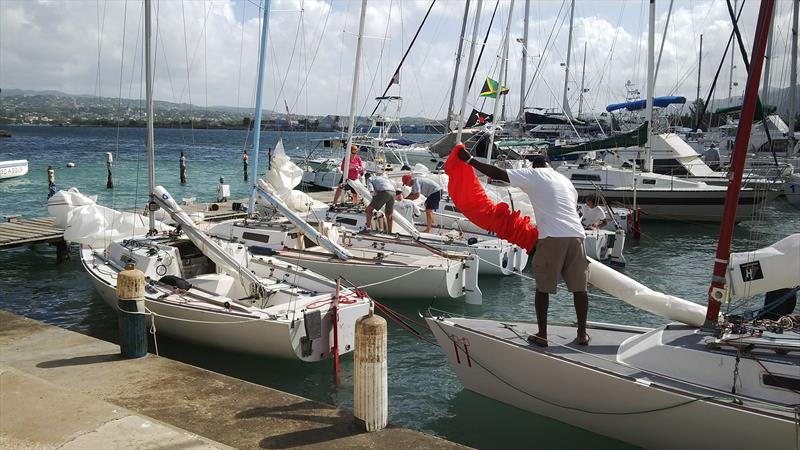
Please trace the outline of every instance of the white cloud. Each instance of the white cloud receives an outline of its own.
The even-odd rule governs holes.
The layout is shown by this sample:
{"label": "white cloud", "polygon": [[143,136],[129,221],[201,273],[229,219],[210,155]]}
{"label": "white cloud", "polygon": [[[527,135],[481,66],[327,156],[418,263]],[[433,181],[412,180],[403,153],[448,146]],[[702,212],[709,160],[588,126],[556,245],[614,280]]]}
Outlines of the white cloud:
{"label": "white cloud", "polygon": [[[141,1],[89,0],[56,1],[2,0],[0,4],[0,84],[4,87],[58,90],[115,97],[119,94],[122,62],[122,97],[139,98],[142,60]],[[155,0],[157,12],[156,98],[171,101],[189,101],[197,105],[253,105],[260,16],[252,3],[245,4],[245,18],[242,22],[242,0]],[[264,107],[283,111],[285,100],[296,114],[344,114],[348,113],[360,3],[355,0],[272,0]],[[646,8],[635,2],[578,2],[574,27],[570,98],[576,111],[584,46],[587,42],[586,84],[590,91],[584,104],[598,111],[611,102],[623,100],[625,80],[633,80],[643,93],[646,62]],[[666,40],[656,93],[695,96],[699,34],[704,33],[703,70],[701,76],[701,96],[707,92],[731,29],[724,1],[698,1],[691,3],[676,2]],[[404,66],[400,91],[404,98],[403,115],[445,116],[463,7],[463,1],[439,0]],[[374,105],[373,97],[380,95],[428,7],[429,0],[369,0],[358,101],[360,114],[369,113]],[[542,65],[527,105],[557,107],[560,103],[567,43],[566,10],[555,20],[562,2],[532,2],[529,77]],[[774,87],[788,85],[790,2],[777,2],[772,78]],[[509,66],[507,109],[513,115],[519,108],[520,45],[513,40],[522,36],[524,1],[516,1]],[[488,73],[497,78],[497,55],[507,15],[508,0],[502,0],[476,79],[478,84]],[[758,7],[756,2],[749,2],[742,17],[743,34],[749,51]],[[717,98],[727,96],[728,72],[727,62],[718,82]],[[657,47],[665,24],[667,2],[659,2]],[[495,2],[486,0],[481,18],[481,40]],[[551,50],[539,61],[554,22],[558,33]],[[740,94],[746,78],[741,61],[734,75]],[[476,86],[469,104],[481,106]],[[492,110],[491,99],[483,109]]]}

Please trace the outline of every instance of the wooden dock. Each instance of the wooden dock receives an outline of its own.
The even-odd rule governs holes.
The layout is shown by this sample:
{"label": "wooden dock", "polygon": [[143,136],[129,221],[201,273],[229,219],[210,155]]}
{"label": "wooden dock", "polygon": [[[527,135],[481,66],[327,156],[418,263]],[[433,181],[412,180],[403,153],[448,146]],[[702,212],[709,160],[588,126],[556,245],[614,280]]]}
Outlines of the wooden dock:
{"label": "wooden dock", "polygon": [[[69,258],[69,248],[64,239],[64,229],[56,226],[52,217],[29,218],[23,218],[13,216],[6,216],[0,224],[0,251],[21,246],[39,244],[48,244],[57,248],[57,263]],[[246,201],[236,201],[204,204],[182,205],[183,210],[190,214],[198,212],[203,212],[206,221],[219,221],[243,217],[247,214],[239,209],[234,209],[234,205],[239,204],[246,206]],[[142,213],[141,209],[132,212]]]}

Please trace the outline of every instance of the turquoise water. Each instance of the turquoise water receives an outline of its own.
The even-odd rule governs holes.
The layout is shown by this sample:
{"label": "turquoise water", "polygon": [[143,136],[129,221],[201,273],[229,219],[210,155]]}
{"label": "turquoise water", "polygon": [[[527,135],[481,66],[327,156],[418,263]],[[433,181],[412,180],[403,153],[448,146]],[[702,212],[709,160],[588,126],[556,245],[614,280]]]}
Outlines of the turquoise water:
{"label": "turquoise water", "polygon": [[[438,348],[419,340],[389,322],[389,349],[390,423],[432,433],[470,446],[487,449],[540,448],[625,448],[625,444],[516,409],[464,390]],[[7,127],[14,137],[0,140],[0,160],[29,159],[31,172],[24,177],[0,182],[0,214],[22,214],[28,216],[46,216],[47,165],[55,166],[58,188],[76,186],[84,193],[98,195],[100,204],[119,207],[141,206],[146,197],[146,170],[143,129],[120,129],[100,128]],[[0,252],[0,308],[114,342],[116,338],[116,316],[94,292],[76,258],[56,266],[54,249],[41,246]],[[704,303],[719,226],[706,224],[645,223],[641,242],[628,241],[625,251],[628,263],[625,273],[653,288]],[[225,176],[235,198],[246,196],[240,158],[245,141],[245,131],[160,129],[155,132],[157,180],[177,198],[194,197],[199,201],[213,201],[219,176]],[[187,345],[158,336],[160,355],[345,408],[352,408],[352,357],[343,358],[341,386],[334,385],[332,363],[306,364],[256,358]],[[533,320],[533,282],[519,277],[481,278],[484,304],[478,307],[451,301],[393,302],[388,305],[413,318],[430,306],[468,316]],[[744,249],[766,245],[800,229],[800,213],[780,198],[763,211],[762,221],[745,221],[736,227],[735,248]],[[645,326],[662,325],[663,320],[595,292],[591,294],[590,320]],[[562,291],[551,300],[551,320],[574,320],[571,298]],[[281,133],[288,150],[298,154],[323,134]],[[105,154],[108,150],[115,153],[115,190],[106,190]],[[181,150],[188,158],[188,184],[179,184],[178,160]],[[263,150],[276,143],[280,134],[268,133],[262,138]],[[76,162],[76,168],[66,169],[69,161]]]}

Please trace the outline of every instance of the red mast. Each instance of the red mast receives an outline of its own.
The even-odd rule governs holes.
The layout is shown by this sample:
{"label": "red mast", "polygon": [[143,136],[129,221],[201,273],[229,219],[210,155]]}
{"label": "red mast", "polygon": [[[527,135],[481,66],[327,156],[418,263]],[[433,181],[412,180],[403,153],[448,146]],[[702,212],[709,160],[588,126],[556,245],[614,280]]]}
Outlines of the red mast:
{"label": "red mast", "polygon": [[711,328],[716,324],[721,304],[725,297],[726,277],[732,237],[742,180],[744,165],[757,103],[759,86],[774,3],[774,0],[762,0],[760,6],[752,52],[752,58],[746,86],[736,139],[735,149],[731,159],[733,176],[728,187],[721,226],[713,273],[712,282],[708,292],[708,304],[705,327]]}

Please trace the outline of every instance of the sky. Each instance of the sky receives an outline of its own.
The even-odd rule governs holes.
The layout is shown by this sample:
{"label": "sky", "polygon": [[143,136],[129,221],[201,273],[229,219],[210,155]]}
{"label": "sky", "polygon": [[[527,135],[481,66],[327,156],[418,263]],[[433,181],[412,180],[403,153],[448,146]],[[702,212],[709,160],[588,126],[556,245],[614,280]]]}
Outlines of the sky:
{"label": "sky", "polygon": [[[76,94],[130,98],[143,98],[143,2],[139,0],[0,0],[0,88],[51,89]],[[156,99],[206,106],[254,107],[262,0],[153,0]],[[361,2],[356,0],[275,0],[271,2],[263,108],[300,115],[345,115],[349,112]],[[585,47],[584,111],[602,111],[608,103],[624,101],[628,80],[645,95],[648,6],[643,0],[577,0],[575,10],[568,86],[571,109],[577,113]],[[569,0],[531,0],[527,68],[529,86],[521,90],[522,42],[525,0],[513,1],[508,68],[507,115],[513,117],[519,112],[521,92],[527,92],[526,107],[560,108],[564,82],[569,30]],[[732,29],[725,0],[675,0],[666,36],[655,91],[656,95],[685,95],[690,101],[696,97],[699,43],[703,34],[702,70],[700,76],[701,98],[706,96]],[[439,118],[446,116],[465,4],[464,0],[437,0],[401,71],[400,84],[392,87],[388,95],[402,95],[400,115]],[[430,0],[368,0],[357,96],[357,115],[367,115],[372,111],[430,5]],[[467,104],[491,113],[495,102],[477,97],[484,76],[499,79],[500,52],[512,0],[501,0]],[[789,86],[791,0],[778,0],[773,29],[771,87]],[[740,24],[748,53],[751,49],[759,1],[746,1]],[[472,0],[463,60],[456,90],[456,106],[460,104],[477,0]],[[670,1],[656,1],[656,49],[660,48]],[[485,0],[480,14],[479,41],[483,40],[497,0]],[[741,95],[747,74],[736,50],[733,95]],[[716,98],[728,97],[730,62],[724,62]],[[396,104],[385,112],[395,114]]]}

